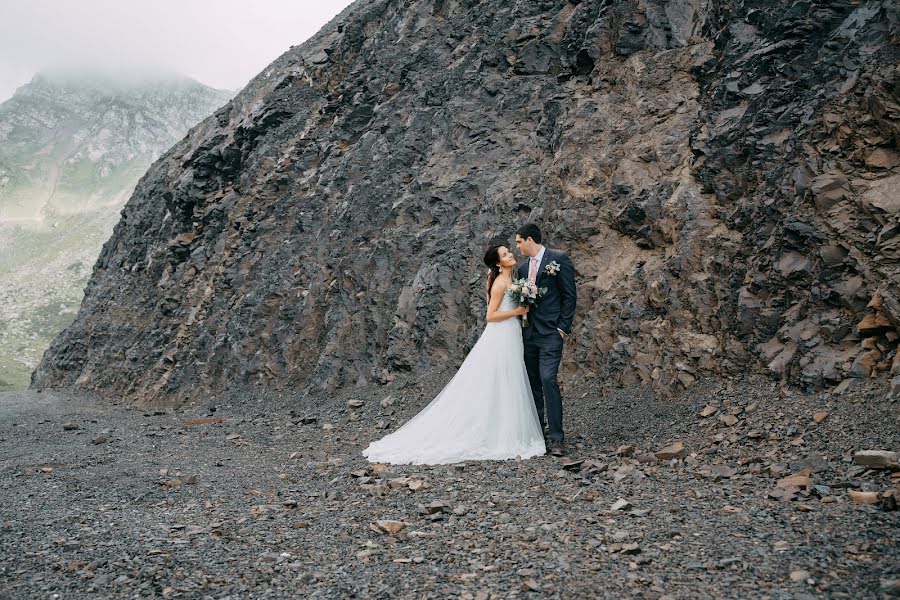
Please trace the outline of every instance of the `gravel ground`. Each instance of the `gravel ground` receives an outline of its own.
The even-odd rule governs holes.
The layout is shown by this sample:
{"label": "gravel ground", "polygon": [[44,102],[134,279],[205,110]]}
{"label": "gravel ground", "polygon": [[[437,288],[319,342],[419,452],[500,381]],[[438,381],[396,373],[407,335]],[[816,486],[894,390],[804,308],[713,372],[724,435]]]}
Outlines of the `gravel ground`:
{"label": "gravel ground", "polygon": [[[137,407],[59,393],[0,393],[0,598],[281,598],[448,598],[879,598],[899,593],[897,534],[900,517],[887,496],[877,504],[852,503],[850,490],[894,491],[891,472],[853,465],[854,450],[899,448],[898,400],[888,400],[883,382],[860,383],[840,395],[791,393],[765,380],[703,381],[675,400],[657,401],[643,389],[622,390],[601,398],[589,389],[566,389],[569,457],[431,467],[371,466],[359,454],[368,441],[391,431],[424,405],[450,376],[448,372],[425,385],[399,380],[367,397],[358,389],[317,397],[251,390],[177,407]],[[658,460],[653,453],[678,439],[688,451],[683,460]],[[811,479],[791,488],[779,480],[804,469]]]}

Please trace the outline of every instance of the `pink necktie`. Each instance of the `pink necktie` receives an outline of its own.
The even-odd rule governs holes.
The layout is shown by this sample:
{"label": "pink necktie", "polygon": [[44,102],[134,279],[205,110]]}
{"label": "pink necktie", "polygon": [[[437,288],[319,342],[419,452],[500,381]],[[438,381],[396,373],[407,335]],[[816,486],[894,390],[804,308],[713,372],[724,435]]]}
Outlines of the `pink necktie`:
{"label": "pink necktie", "polygon": [[537,266],[537,259],[535,256],[530,259],[529,278],[532,282],[536,282]]}

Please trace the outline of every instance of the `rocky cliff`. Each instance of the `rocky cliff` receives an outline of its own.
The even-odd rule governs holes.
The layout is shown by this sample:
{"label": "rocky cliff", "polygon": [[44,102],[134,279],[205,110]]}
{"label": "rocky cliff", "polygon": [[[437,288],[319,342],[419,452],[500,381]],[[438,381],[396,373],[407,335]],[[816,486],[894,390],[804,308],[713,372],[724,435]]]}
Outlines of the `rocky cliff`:
{"label": "rocky cliff", "polygon": [[74,319],[92,266],[119,217],[119,213],[139,179],[156,158],[183,137],[190,128],[225,103],[231,94],[173,74],[124,78],[96,71],[59,70],[39,73],[0,106],[0,390],[26,388],[41,355],[55,336]]}
{"label": "rocky cliff", "polygon": [[575,330],[566,352],[563,379],[588,379],[605,386],[643,382],[666,396],[708,374],[760,370],[810,388],[900,368],[896,358],[900,245],[897,7],[892,2],[694,0],[485,2],[454,0],[367,1],[352,5],[309,41],[284,53],[230,102],[159,160],[142,179],[96,264],[78,318],[55,341],[33,376],[33,387],[71,386],[140,399],[178,398],[250,383],[317,390],[384,383],[403,371],[419,375],[457,366],[484,326],[482,249],[491,238],[511,238],[516,224],[534,220],[546,230],[548,245],[568,251],[576,264],[579,289]]}

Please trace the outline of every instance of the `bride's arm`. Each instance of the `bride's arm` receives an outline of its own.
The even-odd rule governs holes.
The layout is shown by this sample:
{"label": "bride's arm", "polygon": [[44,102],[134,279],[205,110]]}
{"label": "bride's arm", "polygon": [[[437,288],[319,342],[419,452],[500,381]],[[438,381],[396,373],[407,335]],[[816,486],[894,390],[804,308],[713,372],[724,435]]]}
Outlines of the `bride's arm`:
{"label": "bride's arm", "polygon": [[527,307],[518,307],[509,311],[500,311],[498,310],[504,296],[506,288],[502,283],[498,281],[492,286],[490,299],[487,312],[486,321],[490,323],[500,322],[510,318],[525,314],[529,311]]}

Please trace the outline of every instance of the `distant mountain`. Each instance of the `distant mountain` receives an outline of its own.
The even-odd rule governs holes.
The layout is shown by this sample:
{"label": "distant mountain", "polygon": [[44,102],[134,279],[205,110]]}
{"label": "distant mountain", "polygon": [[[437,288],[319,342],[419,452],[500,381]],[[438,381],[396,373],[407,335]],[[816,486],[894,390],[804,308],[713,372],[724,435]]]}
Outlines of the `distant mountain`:
{"label": "distant mountain", "polygon": [[40,73],[0,106],[0,390],[26,387],[30,373],[53,336],[73,319],[94,261],[139,178],[158,157],[187,133],[188,129],[227,101],[232,93],[211,88],[181,76],[122,77],[101,73],[56,72]]}

